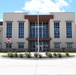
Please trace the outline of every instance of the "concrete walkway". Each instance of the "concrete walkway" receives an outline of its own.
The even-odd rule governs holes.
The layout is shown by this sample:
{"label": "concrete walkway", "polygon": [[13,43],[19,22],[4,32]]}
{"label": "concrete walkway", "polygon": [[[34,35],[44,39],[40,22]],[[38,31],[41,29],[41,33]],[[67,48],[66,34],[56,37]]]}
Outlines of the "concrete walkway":
{"label": "concrete walkway", "polygon": [[42,59],[32,59],[18,58],[6,58],[0,57],[0,75],[62,75],[66,74],[71,75],[76,74],[76,57],[64,58],[56,58]]}

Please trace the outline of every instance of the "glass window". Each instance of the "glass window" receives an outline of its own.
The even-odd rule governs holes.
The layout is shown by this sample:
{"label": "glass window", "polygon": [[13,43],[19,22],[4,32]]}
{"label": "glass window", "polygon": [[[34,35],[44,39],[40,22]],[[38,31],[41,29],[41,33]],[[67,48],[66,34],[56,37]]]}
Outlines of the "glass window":
{"label": "glass window", "polygon": [[19,22],[19,29],[18,33],[19,31],[18,36],[20,38],[24,38],[24,22]]}
{"label": "glass window", "polygon": [[6,38],[12,38],[12,22],[7,22],[6,27]]}
{"label": "glass window", "polygon": [[70,22],[66,22],[66,37],[68,38],[72,38],[72,23]]}
{"label": "glass window", "polygon": [[59,22],[54,22],[54,38],[60,38],[60,27]]}
{"label": "glass window", "polygon": [[49,37],[48,30],[48,23],[43,23],[43,36],[44,38],[48,38]]}
{"label": "glass window", "polygon": [[60,48],[60,43],[54,43],[54,48]]}
{"label": "glass window", "polygon": [[67,43],[67,48],[72,48],[72,43]]}
{"label": "glass window", "polygon": [[6,48],[12,48],[12,43],[6,43]]}
{"label": "glass window", "polygon": [[30,38],[35,38],[35,23],[30,23]]}
{"label": "glass window", "polygon": [[[40,21],[39,26],[39,37],[42,38],[48,38],[48,23],[41,23]],[[37,38],[38,36],[38,27],[37,23],[30,23],[30,37],[33,38]]]}
{"label": "glass window", "polygon": [[18,48],[24,48],[24,43],[18,43]]}

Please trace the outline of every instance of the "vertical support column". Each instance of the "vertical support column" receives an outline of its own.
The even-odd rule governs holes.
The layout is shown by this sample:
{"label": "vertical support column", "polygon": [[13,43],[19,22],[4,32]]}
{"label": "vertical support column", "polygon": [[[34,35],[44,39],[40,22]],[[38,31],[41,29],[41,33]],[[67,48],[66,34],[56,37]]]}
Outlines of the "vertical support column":
{"label": "vertical support column", "polygon": [[[30,36],[29,35],[30,31],[29,33],[30,25],[28,20],[25,20],[24,27],[24,34],[25,40],[24,38],[25,44],[25,49],[28,49],[29,47],[28,41],[29,42],[26,38]],[[25,28],[25,26],[26,26],[26,27]]]}
{"label": "vertical support column", "polygon": [[[42,23],[42,39],[43,37],[43,21]],[[43,50],[43,40],[42,42],[42,52]]]}
{"label": "vertical support column", "polygon": [[[53,24],[52,20],[49,20],[48,25],[48,31],[49,37],[53,37],[54,36],[53,33],[54,29],[53,28]],[[51,41],[49,41],[49,49],[53,48],[53,42]]]}
{"label": "vertical support column", "polygon": [[[36,37],[36,21],[35,23],[35,39]],[[35,52],[36,50],[36,40],[35,42]]]}
{"label": "vertical support column", "polygon": [[2,52],[2,28],[0,31],[0,46]]}
{"label": "vertical support column", "polygon": [[35,39],[36,37],[36,21],[35,23]]}
{"label": "vertical support column", "polygon": [[38,55],[39,53],[39,12],[37,16],[37,17],[38,29]]}

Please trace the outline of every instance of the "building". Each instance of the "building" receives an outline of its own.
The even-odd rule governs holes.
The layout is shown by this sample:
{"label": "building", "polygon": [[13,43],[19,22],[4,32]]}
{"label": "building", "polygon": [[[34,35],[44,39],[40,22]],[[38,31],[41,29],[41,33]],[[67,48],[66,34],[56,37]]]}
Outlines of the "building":
{"label": "building", "polygon": [[[46,51],[54,51],[58,50],[56,51],[61,51],[61,48],[64,47],[68,50],[72,51],[76,49],[76,34],[75,17],[75,13],[73,12],[52,12],[48,15],[39,15],[39,49],[41,52]],[[10,48],[10,50],[16,48],[17,50],[24,51],[26,50],[31,51],[37,51],[38,49],[38,44],[37,40],[38,36],[38,23],[37,21],[38,15],[30,15],[27,13],[4,13],[3,16],[3,22],[0,22],[0,46],[1,50],[8,50],[5,48]],[[7,42],[6,44],[6,38],[11,38],[12,42],[8,44]]]}

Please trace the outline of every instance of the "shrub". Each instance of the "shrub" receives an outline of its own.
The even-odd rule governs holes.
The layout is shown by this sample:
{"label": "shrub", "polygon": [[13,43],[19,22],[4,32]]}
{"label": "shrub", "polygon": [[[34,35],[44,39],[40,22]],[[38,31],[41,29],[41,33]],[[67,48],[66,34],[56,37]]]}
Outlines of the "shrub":
{"label": "shrub", "polygon": [[14,57],[13,53],[11,52],[9,52],[8,55],[8,57]]}
{"label": "shrub", "polygon": [[25,54],[26,56],[27,52],[25,52]]}
{"label": "shrub", "polygon": [[22,58],[23,58],[23,54],[19,54],[19,57]]}
{"label": "shrub", "polygon": [[50,58],[52,58],[53,57],[51,53],[49,53],[46,55]]}
{"label": "shrub", "polygon": [[27,58],[31,58],[31,54],[29,53],[27,53],[26,56]]}
{"label": "shrub", "polygon": [[55,52],[54,55],[56,58],[58,56]]}
{"label": "shrub", "polygon": [[14,57],[18,57],[18,54],[16,53],[15,52]]}
{"label": "shrub", "polygon": [[58,53],[58,57],[60,57],[61,59],[62,55],[63,54]]}
{"label": "shrub", "polygon": [[70,56],[68,52],[67,51],[66,56]]}
{"label": "shrub", "polygon": [[45,52],[46,57],[49,53],[50,52]]}
{"label": "shrub", "polygon": [[39,58],[42,58],[42,56],[43,55],[39,54]]}
{"label": "shrub", "polygon": [[38,57],[40,55],[38,53],[34,53],[34,57]]}

